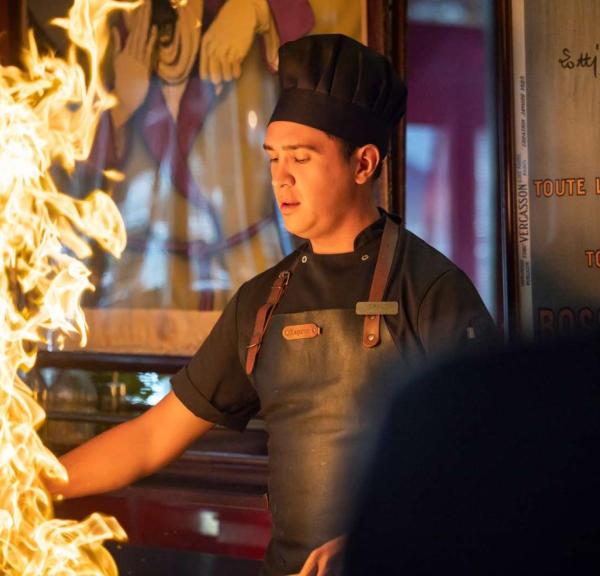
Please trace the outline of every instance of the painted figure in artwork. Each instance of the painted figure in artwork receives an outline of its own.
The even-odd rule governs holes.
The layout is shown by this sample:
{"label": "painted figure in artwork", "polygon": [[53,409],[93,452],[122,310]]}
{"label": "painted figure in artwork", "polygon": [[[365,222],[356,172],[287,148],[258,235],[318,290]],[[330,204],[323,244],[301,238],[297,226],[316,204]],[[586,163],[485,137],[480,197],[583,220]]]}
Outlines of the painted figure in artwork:
{"label": "painted figure in artwork", "polygon": [[314,19],[309,3],[303,3],[294,27],[277,22],[277,5],[266,0],[189,1],[182,6],[147,1],[113,30],[113,85],[120,104],[111,111],[99,140],[98,152],[109,151],[99,164],[121,168],[126,180],[114,191],[128,227],[129,243],[124,262],[105,272],[103,280],[111,287],[102,291],[100,305],[123,305],[147,308],[219,309],[231,291],[257,270],[270,266],[282,253],[267,176],[254,168],[262,153],[257,128],[275,96],[270,70],[275,70],[281,29],[294,37],[309,32]]}
{"label": "painted figure in artwork", "polygon": [[[97,289],[88,302],[88,306],[201,310],[221,309],[241,283],[277,262],[291,247],[290,239],[279,221],[273,204],[270,176],[263,163],[264,126],[276,100],[277,51],[281,44],[309,33],[339,31],[358,38],[361,34],[361,3],[342,4],[339,0],[201,0],[143,0],[139,8],[113,21],[112,50],[105,65],[107,81],[120,103],[103,117],[90,161],[76,172],[70,183],[75,195],[83,195],[90,189],[109,185],[126,222],[128,246],[120,262],[113,262],[98,253],[93,264]],[[37,0],[28,0],[31,21],[59,52],[61,39],[49,22],[62,8]],[[108,168],[122,171],[122,182],[108,183],[102,173]]]}

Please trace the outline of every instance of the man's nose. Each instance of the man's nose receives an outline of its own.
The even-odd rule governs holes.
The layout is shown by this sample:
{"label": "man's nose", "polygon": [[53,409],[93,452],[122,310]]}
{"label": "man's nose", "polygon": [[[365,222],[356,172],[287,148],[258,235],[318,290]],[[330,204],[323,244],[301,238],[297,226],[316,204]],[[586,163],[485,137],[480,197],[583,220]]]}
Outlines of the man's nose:
{"label": "man's nose", "polygon": [[295,181],[293,176],[289,169],[287,162],[280,159],[276,162],[273,162],[271,165],[272,185],[275,190],[283,186],[289,186],[293,185]]}

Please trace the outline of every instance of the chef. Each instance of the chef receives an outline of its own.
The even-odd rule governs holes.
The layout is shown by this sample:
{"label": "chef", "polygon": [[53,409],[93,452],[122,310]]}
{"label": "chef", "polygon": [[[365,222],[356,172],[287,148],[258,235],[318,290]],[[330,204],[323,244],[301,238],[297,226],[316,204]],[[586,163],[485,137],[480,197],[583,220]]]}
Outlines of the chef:
{"label": "chef", "polygon": [[[386,58],[344,35],[314,35],[285,44],[279,50],[280,96],[267,128],[264,147],[270,161],[273,191],[287,229],[306,243],[275,266],[242,285],[195,356],[172,380],[173,390],[160,403],[139,418],[107,432],[62,458],[71,478],[68,485],[53,490],[68,497],[114,489],[160,468],[216,423],[242,431],[251,417],[261,412],[269,437],[269,500],[274,528],[262,575],[336,575],[343,546],[345,525],[374,421],[398,387],[402,377],[440,357],[494,339],[495,325],[467,276],[441,254],[404,228],[400,219],[377,208],[373,190],[392,131],[405,111],[406,89]],[[392,359],[398,372],[393,379],[378,378],[379,371]]]}

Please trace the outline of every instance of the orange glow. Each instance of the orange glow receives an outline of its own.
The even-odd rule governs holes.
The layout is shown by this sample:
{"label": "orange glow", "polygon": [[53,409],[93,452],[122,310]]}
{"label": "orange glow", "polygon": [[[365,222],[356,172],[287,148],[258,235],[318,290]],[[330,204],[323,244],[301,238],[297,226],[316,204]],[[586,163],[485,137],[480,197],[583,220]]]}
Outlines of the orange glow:
{"label": "orange glow", "polygon": [[[52,453],[44,446],[36,432],[46,417],[17,372],[34,366],[38,346],[45,343],[50,334],[57,336],[79,334],[82,347],[86,341],[86,322],[79,302],[84,291],[94,289],[89,280],[90,272],[80,260],[90,255],[89,238],[118,258],[126,245],[124,224],[113,200],[101,190],[93,191],[85,200],[77,200],[58,191],[48,169],[58,162],[69,172],[89,155],[100,116],[115,103],[100,81],[100,63],[109,41],[107,14],[116,9],[132,10],[138,3],[101,0],[76,0],[67,17],[53,21],[66,30],[72,42],[66,59],[39,54],[32,32],[22,68],[0,66],[0,255],[3,266],[0,272],[0,574],[12,576],[117,574],[116,564],[102,544],[107,539],[123,540],[127,537],[116,519],[94,513],[82,522],[54,519],[52,502],[41,478],[66,479],[66,471]],[[77,50],[87,58],[87,75],[77,61]],[[105,176],[115,181],[123,176],[113,171]]]}

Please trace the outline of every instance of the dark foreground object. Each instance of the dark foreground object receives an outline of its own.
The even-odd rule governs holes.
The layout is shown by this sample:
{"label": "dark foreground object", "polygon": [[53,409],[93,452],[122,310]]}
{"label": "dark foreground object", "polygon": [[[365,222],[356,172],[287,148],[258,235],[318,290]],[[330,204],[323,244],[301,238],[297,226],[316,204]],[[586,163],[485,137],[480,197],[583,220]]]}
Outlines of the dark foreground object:
{"label": "dark foreground object", "polygon": [[396,398],[383,430],[372,470],[369,474],[348,540],[345,576],[444,574],[492,575],[521,574],[591,574],[600,571],[600,339],[596,338],[509,349],[449,365],[418,378]]}
{"label": "dark foreground object", "polygon": [[164,576],[168,575],[177,576],[258,576],[262,562],[256,560],[240,559],[198,553],[198,552],[167,549],[149,548],[140,546],[120,545],[111,542],[106,545],[115,559],[121,576]]}

